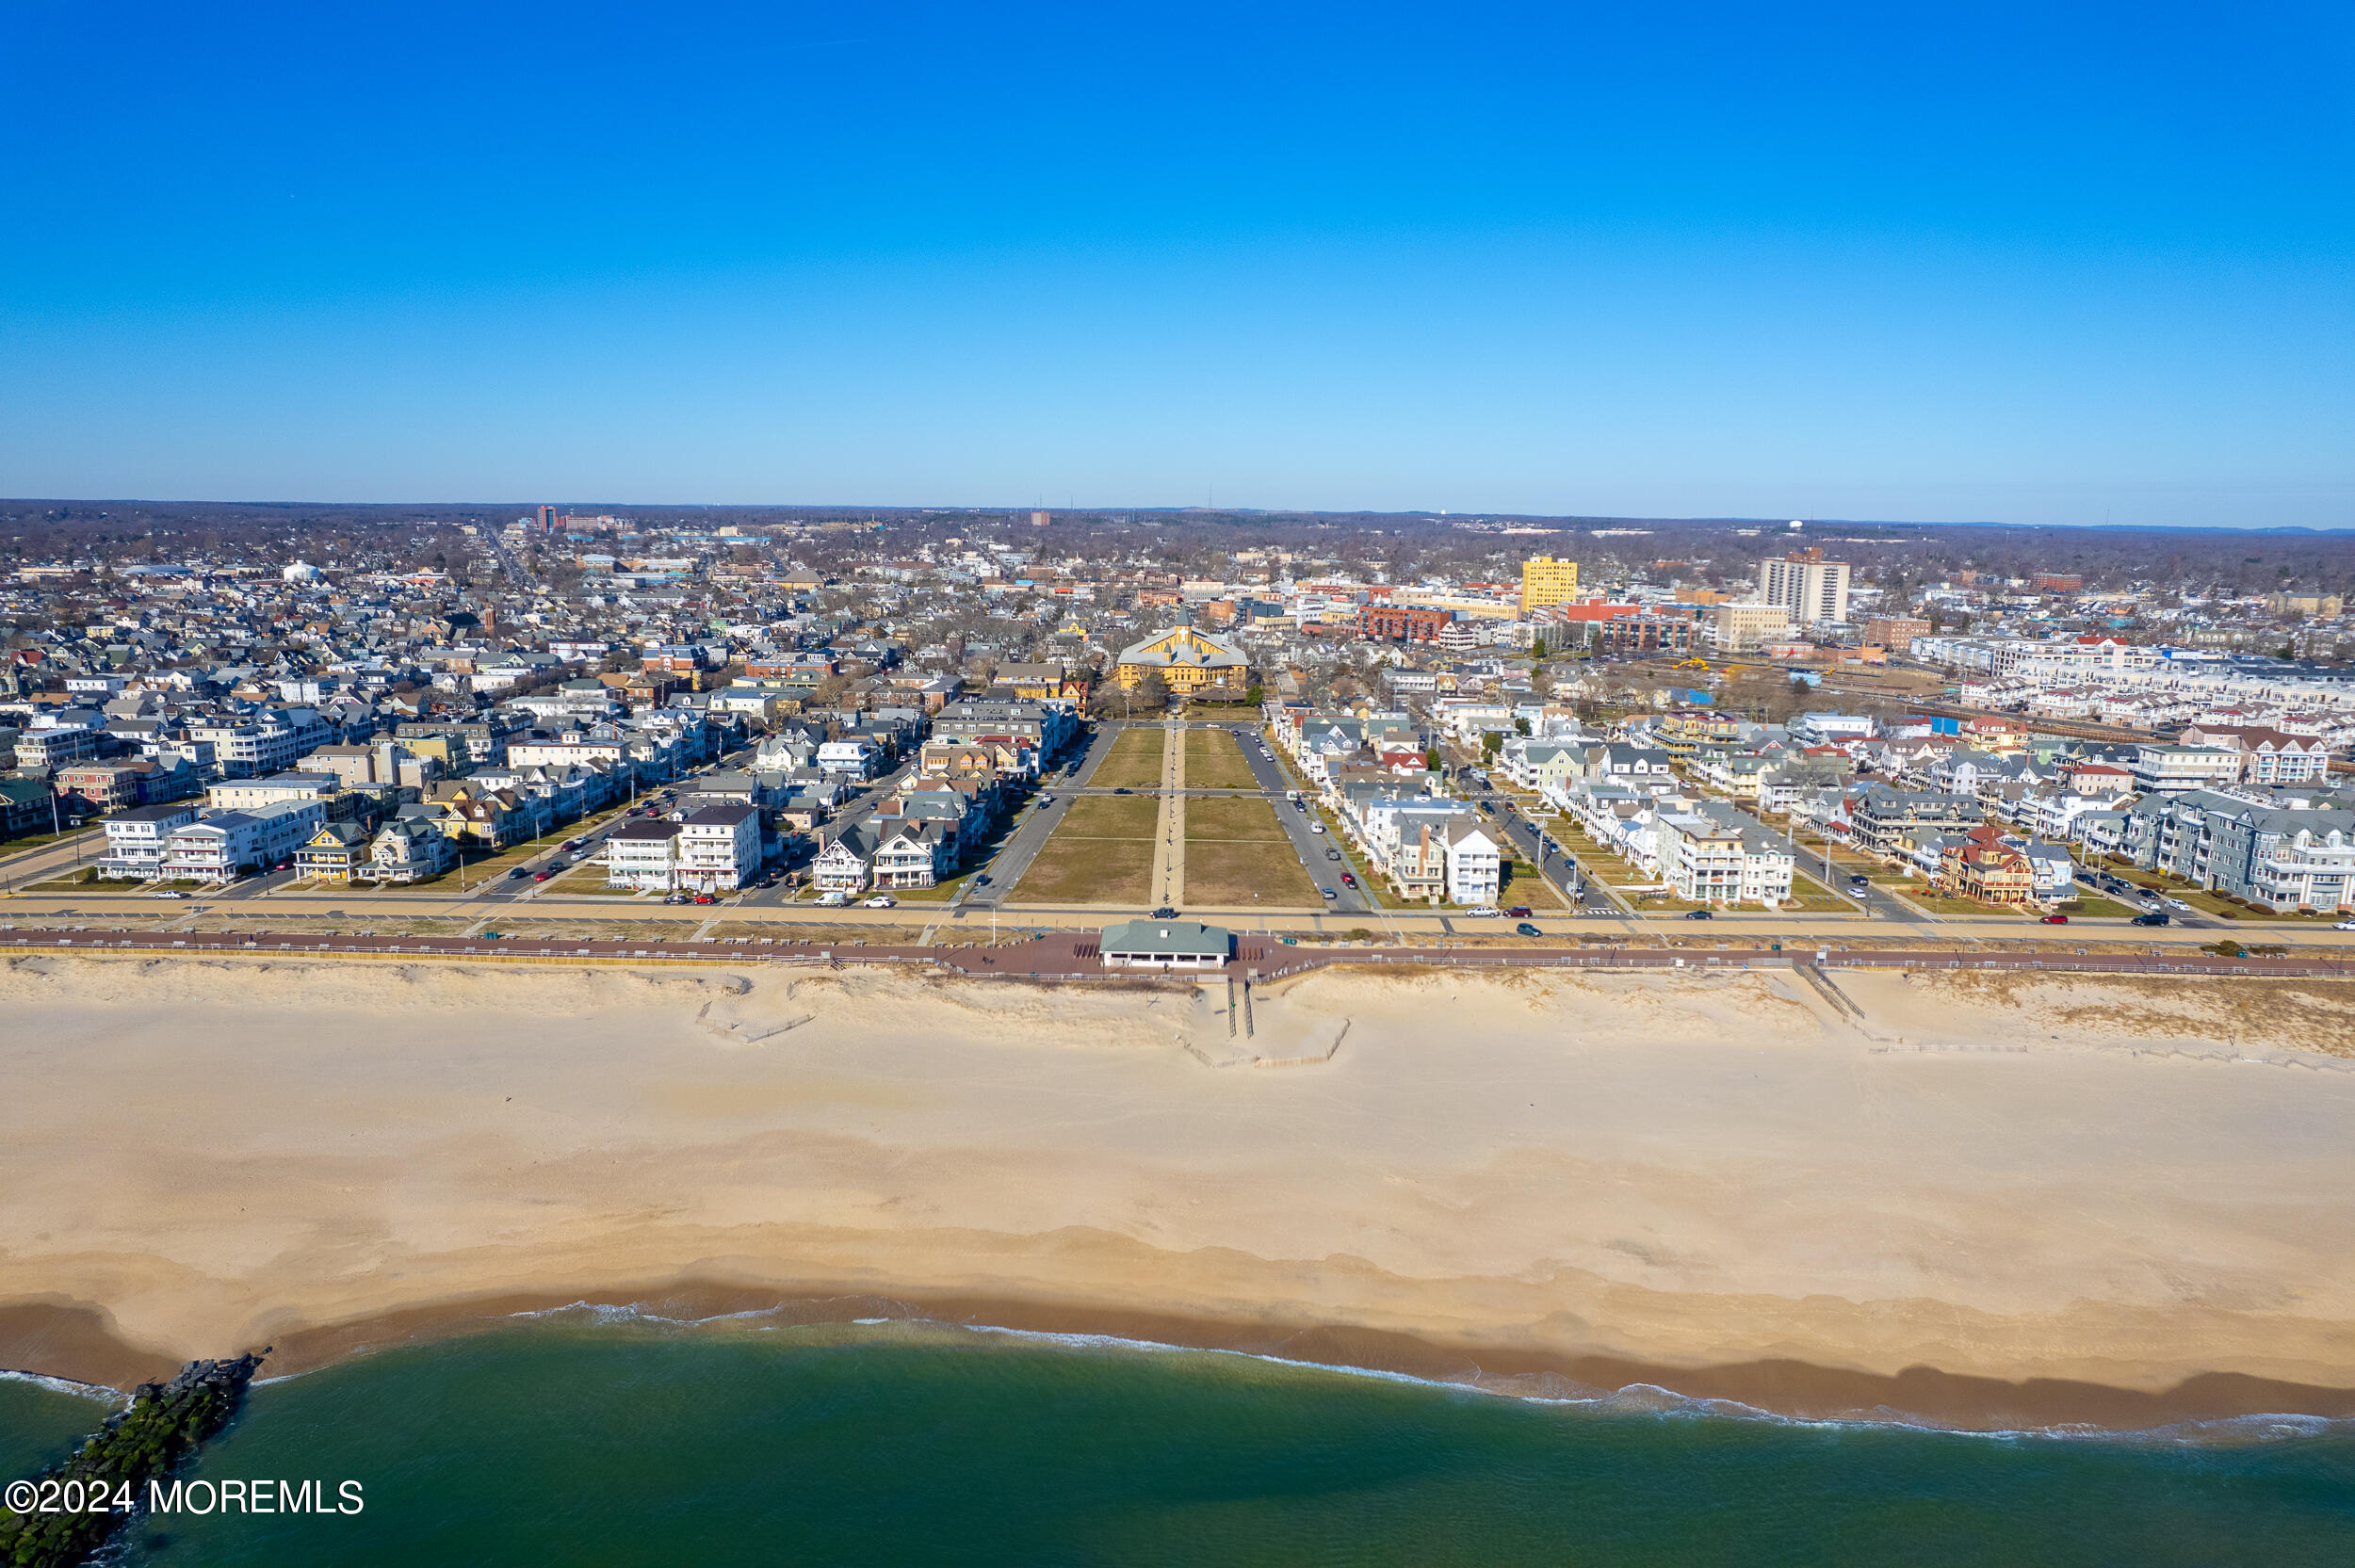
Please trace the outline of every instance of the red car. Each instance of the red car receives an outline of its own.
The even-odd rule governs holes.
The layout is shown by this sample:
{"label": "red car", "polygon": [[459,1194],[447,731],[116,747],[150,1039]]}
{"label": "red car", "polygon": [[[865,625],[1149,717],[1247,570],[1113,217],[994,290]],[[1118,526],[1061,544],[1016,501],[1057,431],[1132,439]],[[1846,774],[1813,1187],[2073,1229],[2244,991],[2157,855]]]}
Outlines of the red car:
{"label": "red car", "polygon": [[2041,923],[2050,924],[2069,924],[2069,916],[2061,913],[2054,913],[2041,917]]}
{"label": "red car", "polygon": [[1344,872],[1340,880],[1345,885],[1354,887],[1357,884],[1353,874]]}
{"label": "red car", "polygon": [[708,893],[703,893],[695,896],[692,901],[697,904],[716,904],[721,901],[716,896]]}
{"label": "red car", "polygon": [[550,872],[541,871],[533,874],[532,879],[535,882],[544,882],[549,880]]}

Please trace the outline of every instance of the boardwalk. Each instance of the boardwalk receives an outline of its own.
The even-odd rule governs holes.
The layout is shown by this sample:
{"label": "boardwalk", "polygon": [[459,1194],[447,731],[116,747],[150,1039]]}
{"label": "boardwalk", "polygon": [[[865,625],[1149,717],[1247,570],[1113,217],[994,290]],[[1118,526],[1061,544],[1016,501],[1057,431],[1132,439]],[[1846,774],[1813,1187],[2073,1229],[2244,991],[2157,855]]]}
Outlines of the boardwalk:
{"label": "boardwalk", "polygon": [[[1054,932],[1025,942],[961,947],[824,943],[763,937],[621,941],[357,935],[253,930],[177,934],[113,929],[19,929],[0,933],[0,955],[27,956],[61,951],[147,956],[280,956],[382,960],[584,963],[920,963],[978,978],[1138,980],[1136,971],[1105,972],[1096,962],[1095,934]],[[2355,978],[2355,962],[2298,956],[2228,958],[2204,953],[2086,954],[2056,948],[1990,952],[1886,949],[1729,947],[1713,950],[1616,947],[1425,948],[1292,946],[1246,934],[1224,974],[1235,979],[1265,979],[1331,965],[1606,970],[1929,969],[2233,977]],[[1170,978],[1190,985],[1218,977],[1210,972]]]}

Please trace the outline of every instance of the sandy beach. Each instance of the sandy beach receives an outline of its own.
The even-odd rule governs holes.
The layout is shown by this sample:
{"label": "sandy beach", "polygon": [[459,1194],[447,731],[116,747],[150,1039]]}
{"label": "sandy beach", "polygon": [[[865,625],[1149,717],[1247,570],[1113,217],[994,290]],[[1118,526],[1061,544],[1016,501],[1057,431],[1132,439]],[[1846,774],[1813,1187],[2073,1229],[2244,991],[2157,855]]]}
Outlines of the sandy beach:
{"label": "sandy beach", "polygon": [[1793,974],[1583,975],[1319,972],[1258,994],[1253,1038],[1230,1037],[1225,992],[944,982],[920,975],[750,967],[732,973],[63,959],[19,959],[0,976],[0,1366],[121,1383],[190,1357],[278,1344],[278,1371],[504,1312],[584,1300],[826,1316],[845,1298],[957,1319],[1222,1344],[1448,1375],[1610,1387],[1639,1382],[1807,1414],[1905,1413],[1975,1425],[2153,1422],[2258,1410],[2355,1411],[2355,994],[2339,984],[1843,973],[1829,996]]}

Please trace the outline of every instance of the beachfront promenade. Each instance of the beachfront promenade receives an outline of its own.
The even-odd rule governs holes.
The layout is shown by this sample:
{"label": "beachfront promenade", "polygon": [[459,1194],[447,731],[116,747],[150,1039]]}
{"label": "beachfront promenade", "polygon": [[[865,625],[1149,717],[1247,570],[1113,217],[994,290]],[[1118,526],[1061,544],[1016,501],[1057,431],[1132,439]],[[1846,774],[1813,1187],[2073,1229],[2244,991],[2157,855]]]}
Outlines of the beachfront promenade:
{"label": "beachfront promenade", "polygon": [[[798,927],[823,928],[826,935],[855,928],[928,946],[987,940],[995,918],[996,929],[1088,931],[1150,912],[1142,906],[1065,904],[997,906],[904,899],[893,910],[743,902],[678,906],[640,899],[540,893],[509,902],[436,893],[341,890],[272,891],[261,897],[158,900],[143,891],[97,888],[0,897],[0,927],[57,924],[191,928],[228,921],[300,929],[428,922],[465,928],[674,927],[685,936],[722,924],[787,937]],[[2046,927],[2015,915],[1944,915],[1918,922],[1892,922],[1845,913],[1723,913],[1707,922],[1662,914],[1540,910],[1534,917],[1543,938],[1513,937],[1515,921],[1411,909],[1337,913],[1324,909],[1180,905],[1187,915],[1244,931],[1293,936],[1306,943],[1371,935],[1387,944],[1476,942],[1502,946],[1599,942],[1683,947],[1726,942],[1802,944],[1888,943],[1921,948],[2025,944],[2064,950],[2087,943],[2163,949],[2198,947],[2223,939],[2355,955],[2355,936],[2317,921],[2251,920],[2144,928],[2121,918],[2079,918],[2063,927]]]}
{"label": "beachfront promenade", "polygon": [[19,927],[0,929],[0,956],[18,957],[61,952],[153,957],[288,957],[582,964],[787,962],[833,965],[921,963],[977,978],[1131,981],[1160,978],[1194,985],[1220,979],[1259,981],[1336,964],[1423,965],[1490,969],[1507,967],[1624,970],[1779,968],[1820,971],[1841,968],[1966,969],[2194,976],[2340,978],[2355,977],[2355,955],[2298,950],[2282,956],[2228,957],[2195,951],[2095,952],[2075,947],[2013,947],[1976,950],[1749,945],[1697,947],[1574,946],[1459,947],[1288,946],[1245,938],[1226,969],[1160,977],[1102,969],[1091,936],[1054,932],[1020,942],[954,946],[743,937],[696,940],[386,935],[269,929],[187,932]]}

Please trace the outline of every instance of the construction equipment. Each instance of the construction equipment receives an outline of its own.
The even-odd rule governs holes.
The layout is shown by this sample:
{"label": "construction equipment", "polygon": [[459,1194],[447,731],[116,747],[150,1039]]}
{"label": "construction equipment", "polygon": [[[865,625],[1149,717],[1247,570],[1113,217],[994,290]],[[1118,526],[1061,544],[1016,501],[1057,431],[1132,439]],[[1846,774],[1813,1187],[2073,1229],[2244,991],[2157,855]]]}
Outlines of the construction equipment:
{"label": "construction equipment", "polygon": [[1676,664],[1672,668],[1676,670],[1697,669],[1705,671],[1710,669],[1709,661],[1695,655]]}

